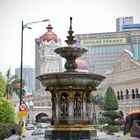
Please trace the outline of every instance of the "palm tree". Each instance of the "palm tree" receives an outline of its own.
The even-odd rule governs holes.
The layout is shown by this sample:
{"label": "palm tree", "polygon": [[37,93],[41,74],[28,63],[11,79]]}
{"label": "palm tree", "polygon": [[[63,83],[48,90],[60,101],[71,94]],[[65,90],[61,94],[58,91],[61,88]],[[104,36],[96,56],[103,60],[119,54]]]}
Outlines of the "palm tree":
{"label": "palm tree", "polygon": [[96,95],[94,96],[92,96],[92,103],[94,106],[94,111],[95,109],[96,104],[100,109],[103,109],[104,105],[104,98],[102,96]]}
{"label": "palm tree", "polygon": [[11,87],[12,82],[18,77],[15,75],[11,75],[11,68],[9,68],[5,75],[6,81],[6,87],[4,96],[8,99],[9,95],[12,95],[13,91],[12,90],[12,85]]}
{"label": "palm tree", "polygon": [[[20,86],[21,82],[20,84],[20,79],[16,78],[12,83],[12,91],[16,93],[16,96],[17,94],[20,99]],[[22,96],[26,95],[25,94],[25,90],[22,88]],[[25,83],[26,82],[22,81],[22,86],[23,88],[25,84]]]}
{"label": "palm tree", "polygon": [[[11,75],[11,69],[10,67],[6,73],[5,78],[6,76],[6,85],[5,96],[8,100],[8,96],[14,94],[12,93],[16,93],[20,98],[20,80],[17,75]],[[26,95],[25,94],[25,90],[23,88],[22,90],[22,96]],[[25,83],[23,80],[22,82],[23,86]]]}
{"label": "palm tree", "polygon": [[94,96],[92,96],[92,101],[94,112],[93,110],[93,115],[94,123],[96,123],[96,106],[97,106],[101,109],[102,109],[104,105],[103,106],[103,102],[104,98],[102,96],[96,95]]}

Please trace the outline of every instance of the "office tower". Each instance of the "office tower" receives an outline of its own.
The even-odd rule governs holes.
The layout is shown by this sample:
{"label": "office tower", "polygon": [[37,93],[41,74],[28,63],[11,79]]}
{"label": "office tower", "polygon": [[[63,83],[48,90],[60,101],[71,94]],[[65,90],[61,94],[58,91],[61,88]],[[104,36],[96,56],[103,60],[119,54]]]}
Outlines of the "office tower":
{"label": "office tower", "polygon": [[133,24],[133,17],[131,16],[129,17],[120,17],[116,19],[116,31],[118,32],[119,31],[123,31],[123,25]]}
{"label": "office tower", "polygon": [[[34,68],[33,68],[29,66],[24,66],[22,70],[22,77],[24,78],[22,78],[25,82],[25,88],[27,95],[29,93],[33,93],[35,90],[35,77]],[[20,68],[16,68],[15,71],[15,75],[17,75],[20,79]]]}

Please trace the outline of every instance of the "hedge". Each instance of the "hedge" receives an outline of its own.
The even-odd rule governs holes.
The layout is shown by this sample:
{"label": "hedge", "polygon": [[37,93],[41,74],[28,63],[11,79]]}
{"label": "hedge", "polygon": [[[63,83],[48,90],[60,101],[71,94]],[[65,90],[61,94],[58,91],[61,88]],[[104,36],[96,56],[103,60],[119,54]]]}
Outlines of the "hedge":
{"label": "hedge", "polygon": [[11,137],[11,130],[14,129],[16,130],[17,135],[19,135],[20,137],[21,133],[21,127],[19,125],[15,124],[0,124],[0,140],[3,140],[9,137],[10,135]]}

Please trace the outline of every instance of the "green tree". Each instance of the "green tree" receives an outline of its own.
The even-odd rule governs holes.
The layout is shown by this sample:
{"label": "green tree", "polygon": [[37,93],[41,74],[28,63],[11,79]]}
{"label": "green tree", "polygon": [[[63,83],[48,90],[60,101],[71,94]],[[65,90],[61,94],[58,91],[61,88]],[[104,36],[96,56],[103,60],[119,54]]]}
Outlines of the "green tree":
{"label": "green tree", "polygon": [[118,111],[119,106],[116,98],[114,90],[113,91],[112,87],[108,87],[108,88],[105,94],[104,101],[104,109],[106,111],[102,113],[102,116],[99,120],[99,122],[103,124],[107,123],[108,125],[107,129],[109,134],[110,133],[111,133],[119,131],[120,129],[121,124],[120,119],[122,118],[122,114]]}
{"label": "green tree", "polygon": [[96,106],[98,106],[101,110],[103,107],[103,103],[104,105],[103,101],[103,97],[98,95],[94,95],[93,97],[92,95],[92,100],[93,108],[94,112],[93,110],[93,122],[96,123]]}
{"label": "green tree", "polygon": [[6,82],[1,72],[0,73],[0,93],[3,94],[5,90],[6,84]]}
{"label": "green tree", "polygon": [[15,75],[11,75],[11,68],[9,68],[5,75],[6,83],[6,87],[4,96],[8,99],[9,94],[10,95],[12,95],[13,91],[12,88],[11,84],[12,86],[12,82],[18,77]]}
{"label": "green tree", "polygon": [[5,98],[1,92],[0,94],[0,125],[2,123],[6,124],[7,123],[14,123],[15,121],[15,111],[13,105],[6,99]]}
{"label": "green tree", "polygon": [[[7,97],[8,100],[8,95],[13,95],[11,94],[16,93],[20,98],[20,80],[17,75],[12,75],[11,72],[11,68],[9,68],[5,75],[6,80],[6,84],[5,97]],[[22,96],[26,95],[25,94],[25,91],[22,87]],[[25,83],[23,80],[22,82],[23,86]],[[13,86],[16,85],[17,85],[18,83],[18,86]]]}
{"label": "green tree", "polygon": [[[16,93],[16,96],[17,94],[20,99],[20,78],[19,80],[18,78],[14,80],[11,85],[12,85],[12,91]],[[22,97],[23,96],[24,96],[26,92],[25,91],[22,87]],[[22,86],[23,88],[25,84],[25,83],[26,82],[22,81]]]}
{"label": "green tree", "polygon": [[94,107],[94,111],[96,106],[96,105],[101,109],[105,108],[104,107],[104,98],[102,96],[96,95],[94,96],[92,96],[92,103]]}
{"label": "green tree", "polygon": [[15,112],[14,108],[10,102],[7,102],[9,101],[5,99],[4,94],[6,83],[5,79],[4,78],[0,72],[0,124],[3,123],[14,123],[15,121]]}
{"label": "green tree", "polygon": [[105,99],[104,102],[104,109],[107,110],[118,110],[119,107],[118,104],[115,94],[114,90],[110,87],[108,87],[107,91],[106,91],[104,99]]}

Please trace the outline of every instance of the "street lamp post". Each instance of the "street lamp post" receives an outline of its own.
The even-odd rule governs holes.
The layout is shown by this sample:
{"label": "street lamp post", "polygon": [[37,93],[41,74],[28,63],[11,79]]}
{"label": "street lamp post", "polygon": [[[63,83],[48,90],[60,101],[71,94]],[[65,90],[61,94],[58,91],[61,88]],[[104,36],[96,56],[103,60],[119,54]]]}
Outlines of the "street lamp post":
{"label": "street lamp post", "polygon": [[51,20],[47,19],[44,20],[32,22],[25,24],[24,25],[22,20],[21,31],[21,60],[20,73],[20,97],[19,95],[20,99],[20,105],[22,101],[22,89],[23,91],[22,87],[23,89],[22,81],[23,81],[22,77],[23,71],[22,73],[23,67],[23,32],[25,28],[32,29],[32,28],[27,25],[30,25],[35,24],[41,22],[46,22]]}

